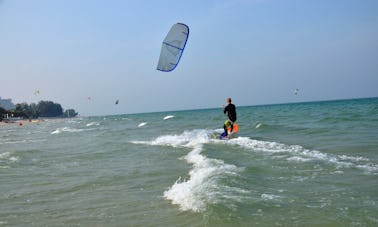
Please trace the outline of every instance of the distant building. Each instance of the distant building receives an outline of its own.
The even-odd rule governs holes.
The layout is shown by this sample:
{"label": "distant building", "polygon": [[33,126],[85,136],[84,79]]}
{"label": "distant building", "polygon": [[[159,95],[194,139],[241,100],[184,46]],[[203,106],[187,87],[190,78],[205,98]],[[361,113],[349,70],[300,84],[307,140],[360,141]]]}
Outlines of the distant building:
{"label": "distant building", "polygon": [[0,107],[1,107],[7,110],[14,109],[15,109],[15,105],[13,104],[12,99],[2,99],[0,96]]}

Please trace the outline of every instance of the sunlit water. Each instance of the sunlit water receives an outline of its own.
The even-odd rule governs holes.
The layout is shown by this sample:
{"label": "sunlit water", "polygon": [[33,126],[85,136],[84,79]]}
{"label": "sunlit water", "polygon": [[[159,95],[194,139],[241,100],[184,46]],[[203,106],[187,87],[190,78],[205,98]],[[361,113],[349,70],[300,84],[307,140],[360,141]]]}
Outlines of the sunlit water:
{"label": "sunlit water", "polygon": [[0,126],[0,226],[15,225],[39,226],[62,225],[105,226],[268,226],[378,226],[378,98],[340,101],[244,107],[238,107],[239,134],[231,140],[218,140],[225,117],[220,109],[79,118],[71,119],[57,119],[23,125],[9,124]]}

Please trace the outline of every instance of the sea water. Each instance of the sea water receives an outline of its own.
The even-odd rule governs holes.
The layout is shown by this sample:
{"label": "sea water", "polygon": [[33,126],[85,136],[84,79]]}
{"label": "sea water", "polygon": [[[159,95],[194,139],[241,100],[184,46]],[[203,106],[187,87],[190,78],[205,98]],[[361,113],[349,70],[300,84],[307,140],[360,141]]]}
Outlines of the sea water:
{"label": "sea water", "polygon": [[101,226],[378,226],[378,98],[242,107],[237,107],[239,128],[237,137],[227,140],[218,140],[225,117],[221,109],[214,109],[92,117],[82,117],[71,119],[52,119],[20,126],[16,124],[0,125],[0,226],[58,226],[62,225]]}

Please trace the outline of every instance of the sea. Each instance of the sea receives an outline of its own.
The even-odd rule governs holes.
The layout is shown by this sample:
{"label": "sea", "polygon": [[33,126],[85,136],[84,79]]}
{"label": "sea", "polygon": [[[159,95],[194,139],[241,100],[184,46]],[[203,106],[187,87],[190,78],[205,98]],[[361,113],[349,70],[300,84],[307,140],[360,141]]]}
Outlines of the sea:
{"label": "sea", "polygon": [[221,108],[137,114],[70,118],[66,119],[46,119],[38,123],[0,125],[0,226],[258,226],[378,226],[378,98],[359,99],[237,107],[239,132],[226,141],[219,139],[225,117]]}

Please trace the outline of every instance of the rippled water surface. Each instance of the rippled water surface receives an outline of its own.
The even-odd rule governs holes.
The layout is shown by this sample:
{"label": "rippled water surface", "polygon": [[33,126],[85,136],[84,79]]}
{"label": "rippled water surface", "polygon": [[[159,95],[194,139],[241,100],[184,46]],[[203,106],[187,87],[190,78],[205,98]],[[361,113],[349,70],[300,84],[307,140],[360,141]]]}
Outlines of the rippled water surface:
{"label": "rippled water surface", "polygon": [[338,226],[378,226],[378,99],[365,99],[244,107],[238,107],[239,134],[229,140],[218,139],[225,116],[220,109],[79,118],[71,119],[53,119],[23,125],[9,124],[0,126],[0,225],[25,225],[144,226],[230,226],[262,225],[311,226],[319,225]]}

